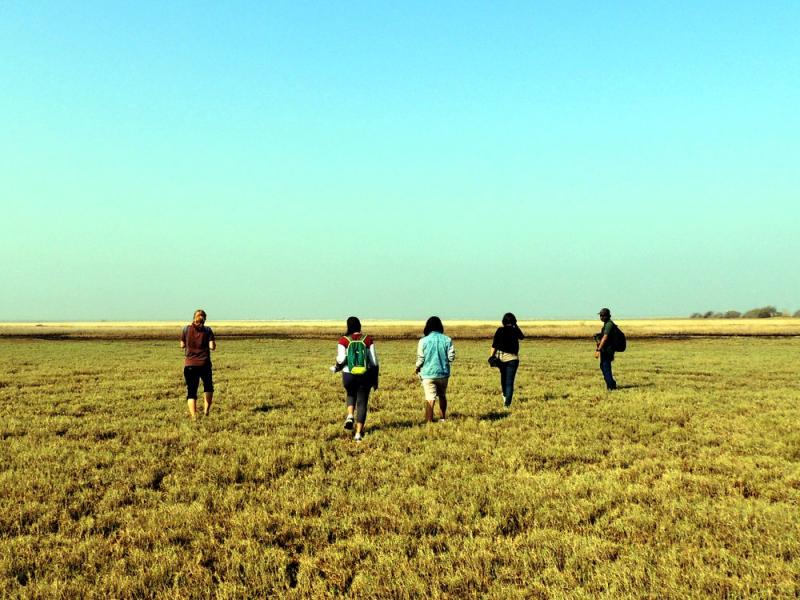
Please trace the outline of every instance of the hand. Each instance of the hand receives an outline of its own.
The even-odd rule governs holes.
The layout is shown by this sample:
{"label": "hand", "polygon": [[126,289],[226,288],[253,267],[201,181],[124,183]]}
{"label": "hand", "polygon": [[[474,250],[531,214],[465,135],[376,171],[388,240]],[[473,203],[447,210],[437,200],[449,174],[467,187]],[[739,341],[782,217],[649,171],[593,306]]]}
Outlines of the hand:
{"label": "hand", "polygon": [[600,350],[596,350],[595,353],[595,358],[599,358],[600,356]]}

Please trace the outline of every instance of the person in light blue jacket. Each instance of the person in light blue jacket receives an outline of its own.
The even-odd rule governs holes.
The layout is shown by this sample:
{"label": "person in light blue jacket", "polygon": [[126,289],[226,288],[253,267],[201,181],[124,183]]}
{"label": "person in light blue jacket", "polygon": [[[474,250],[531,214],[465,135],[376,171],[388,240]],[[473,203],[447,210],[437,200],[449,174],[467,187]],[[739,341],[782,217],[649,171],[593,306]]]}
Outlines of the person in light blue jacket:
{"label": "person in light blue jacket", "polygon": [[426,402],[425,409],[425,418],[428,423],[432,422],[435,402],[438,398],[440,412],[440,421],[446,421],[447,399],[446,394],[450,371],[450,364],[455,360],[455,351],[451,338],[445,335],[442,322],[438,316],[432,316],[427,321],[423,332],[424,337],[419,340],[415,372],[421,379]]}

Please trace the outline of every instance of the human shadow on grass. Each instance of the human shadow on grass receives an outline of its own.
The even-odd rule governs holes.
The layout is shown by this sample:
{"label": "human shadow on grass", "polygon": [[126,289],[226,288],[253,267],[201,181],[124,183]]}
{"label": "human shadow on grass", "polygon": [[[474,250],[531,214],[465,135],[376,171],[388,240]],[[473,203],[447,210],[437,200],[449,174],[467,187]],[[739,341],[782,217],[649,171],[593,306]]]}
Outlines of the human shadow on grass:
{"label": "human shadow on grass", "polygon": [[561,399],[561,400],[565,400],[570,397],[570,393],[565,393],[545,392],[542,397],[542,400],[546,402],[553,401]]}
{"label": "human shadow on grass", "polygon": [[626,384],[618,385],[616,389],[618,390],[627,389],[631,389],[649,387],[655,387],[655,383],[649,382],[647,383],[638,383]]}
{"label": "human shadow on grass", "polygon": [[373,432],[396,429],[407,429],[422,425],[423,421],[402,420],[400,421],[394,421],[386,423],[377,424],[371,427],[368,421],[367,423],[366,431]]}
{"label": "human shadow on grass", "polygon": [[253,412],[267,413],[277,409],[284,408],[286,407],[286,404],[270,404],[265,402],[260,405],[253,408]]}
{"label": "human shadow on grass", "polygon": [[492,411],[480,416],[479,419],[481,421],[489,421],[493,422],[502,420],[510,416],[511,412],[504,412]]}
{"label": "human shadow on grass", "polygon": [[[371,435],[378,432],[396,429],[410,429],[424,424],[424,421],[417,422],[409,420],[395,421],[387,423],[372,425],[368,419],[364,431],[364,436]],[[335,441],[342,438],[343,436],[348,438],[353,436],[353,430],[348,430],[344,429],[340,432],[326,437],[329,442]]]}

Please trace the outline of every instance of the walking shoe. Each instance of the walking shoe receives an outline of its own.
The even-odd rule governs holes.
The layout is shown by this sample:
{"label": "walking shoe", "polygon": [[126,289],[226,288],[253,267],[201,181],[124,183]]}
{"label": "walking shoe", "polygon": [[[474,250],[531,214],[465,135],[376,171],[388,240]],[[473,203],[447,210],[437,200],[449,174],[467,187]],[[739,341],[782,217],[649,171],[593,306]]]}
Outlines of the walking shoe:
{"label": "walking shoe", "polygon": [[353,438],[354,441],[357,442],[361,442],[362,440],[363,439],[361,434],[360,433],[356,433]]}
{"label": "walking shoe", "polygon": [[352,415],[348,415],[345,421],[344,425],[344,429],[347,430],[352,430],[354,425],[354,418]]}
{"label": "walking shoe", "polygon": [[442,417],[437,421],[441,423],[446,422],[446,418],[444,417]]}

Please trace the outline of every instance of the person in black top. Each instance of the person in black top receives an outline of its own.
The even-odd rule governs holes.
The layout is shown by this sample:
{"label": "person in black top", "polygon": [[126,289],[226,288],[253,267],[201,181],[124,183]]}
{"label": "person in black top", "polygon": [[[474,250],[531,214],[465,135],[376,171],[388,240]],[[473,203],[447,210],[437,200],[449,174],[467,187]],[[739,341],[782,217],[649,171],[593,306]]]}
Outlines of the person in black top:
{"label": "person in black top", "polygon": [[515,377],[519,364],[519,341],[524,339],[524,335],[518,326],[515,315],[509,312],[504,315],[502,321],[502,326],[497,329],[492,342],[491,355],[499,358],[500,382],[503,398],[504,408],[509,409],[512,401]]}
{"label": "person in black top", "polygon": [[602,308],[598,314],[603,324],[602,331],[594,336],[597,343],[595,358],[600,358],[600,368],[602,373],[608,390],[612,391],[617,388],[617,384],[613,376],[612,369],[612,363],[614,360],[614,349],[612,346],[610,338],[616,326],[611,319],[611,312],[609,308]]}

